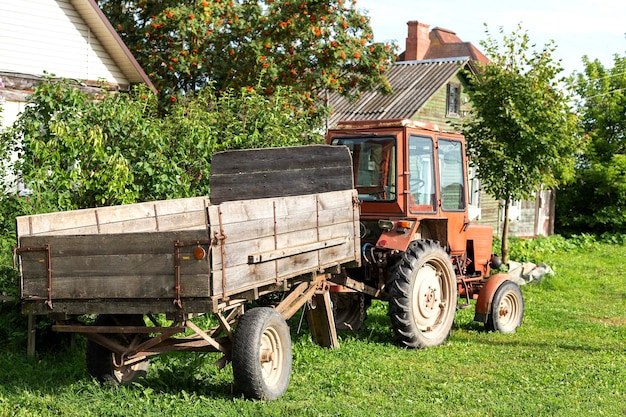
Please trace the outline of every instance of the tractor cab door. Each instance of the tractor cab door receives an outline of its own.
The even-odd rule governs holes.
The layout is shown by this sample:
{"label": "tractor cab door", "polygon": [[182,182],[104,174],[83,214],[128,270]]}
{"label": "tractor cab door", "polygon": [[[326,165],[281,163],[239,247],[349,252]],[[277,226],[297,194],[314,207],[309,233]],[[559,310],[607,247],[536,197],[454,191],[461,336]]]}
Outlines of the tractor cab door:
{"label": "tractor cab door", "polygon": [[467,175],[465,153],[462,141],[449,138],[439,137],[438,142],[438,156],[439,204],[440,215],[447,219],[448,227],[447,226],[448,242],[452,254],[463,254],[466,249],[466,232],[469,222],[467,214]]}
{"label": "tractor cab door", "polygon": [[465,157],[462,140],[450,138],[443,138],[428,134],[410,134],[408,138],[408,210],[411,215],[421,218],[424,224],[429,230],[429,235],[442,243],[446,242],[454,254],[462,254],[465,250],[465,235],[467,224],[467,201]]}

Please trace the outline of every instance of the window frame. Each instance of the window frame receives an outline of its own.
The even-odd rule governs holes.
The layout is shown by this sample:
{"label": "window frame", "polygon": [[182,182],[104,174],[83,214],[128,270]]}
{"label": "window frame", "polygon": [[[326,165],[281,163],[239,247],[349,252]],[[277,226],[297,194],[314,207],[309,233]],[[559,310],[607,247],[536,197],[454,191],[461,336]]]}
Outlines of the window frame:
{"label": "window frame", "polygon": [[461,115],[461,83],[457,82],[451,82],[447,84],[446,99],[446,116],[451,117],[449,116],[458,117]]}

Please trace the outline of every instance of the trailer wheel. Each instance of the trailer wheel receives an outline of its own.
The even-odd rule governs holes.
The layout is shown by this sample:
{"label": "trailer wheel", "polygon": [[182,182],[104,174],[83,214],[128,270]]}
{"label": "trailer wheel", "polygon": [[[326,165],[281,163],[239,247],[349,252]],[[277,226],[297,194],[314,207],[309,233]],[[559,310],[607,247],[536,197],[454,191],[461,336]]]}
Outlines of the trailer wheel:
{"label": "trailer wheel", "polygon": [[523,320],[524,310],[524,303],[522,294],[518,285],[511,281],[504,281],[498,288],[494,294],[488,318],[485,324],[486,329],[490,331],[497,331],[501,333],[514,333],[517,327],[521,326]]}
{"label": "trailer wheel", "polygon": [[236,384],[247,398],[271,400],[279,398],[288,388],[292,366],[292,359],[291,340],[289,328],[283,317],[274,308],[264,307],[258,307],[247,311],[240,319],[235,332],[232,356],[233,375]]}
{"label": "trailer wheel", "polygon": [[362,326],[367,317],[367,310],[371,304],[371,298],[362,293],[344,292],[330,292],[332,304],[336,330],[340,331],[359,330]]}
{"label": "trailer wheel", "polygon": [[450,333],[454,318],[457,300],[456,276],[448,254],[434,241],[425,240],[412,242],[393,269],[388,283],[389,305],[389,316],[396,336],[396,340],[401,346],[409,348],[423,348],[440,345],[445,342]]}
{"label": "trailer wheel", "polygon": [[[86,365],[88,373],[101,382],[107,383],[127,385],[146,375],[149,367],[149,360],[145,359],[130,365],[116,366],[120,361],[116,357],[115,353],[103,346],[88,339],[86,346]],[[99,315],[95,320],[94,325],[99,326],[145,326],[142,315]],[[128,334],[116,334],[115,337],[119,343],[128,346],[136,335]]]}

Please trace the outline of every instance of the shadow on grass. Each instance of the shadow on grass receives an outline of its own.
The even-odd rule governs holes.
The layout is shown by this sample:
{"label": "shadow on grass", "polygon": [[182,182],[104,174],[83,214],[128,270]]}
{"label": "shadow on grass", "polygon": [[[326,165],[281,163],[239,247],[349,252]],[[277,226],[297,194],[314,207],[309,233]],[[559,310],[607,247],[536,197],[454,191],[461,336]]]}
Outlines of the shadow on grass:
{"label": "shadow on grass", "polygon": [[[507,339],[502,338],[492,339],[474,339],[472,343],[498,347],[527,348],[535,350],[536,349],[551,351],[555,349],[559,349],[569,351],[591,353],[600,353],[607,352],[607,348],[599,346],[591,346],[587,345],[562,342],[552,343],[536,341],[521,340],[513,334],[509,335],[503,335],[503,337],[511,337]],[[623,349],[615,348],[616,353],[622,353]]]}
{"label": "shadow on grass", "polygon": [[79,347],[61,349],[53,352],[47,351],[42,352],[38,351],[35,357],[27,357],[25,346],[19,348],[4,346],[0,348],[1,353],[0,366],[3,370],[0,374],[0,384],[4,393],[11,392],[18,394],[23,391],[38,392],[45,394],[53,394],[82,379],[89,378],[85,369],[84,350]]}
{"label": "shadow on grass", "polygon": [[232,376],[232,369],[230,365],[220,370],[214,363],[220,358],[220,354],[210,353],[212,354],[188,352],[189,353],[172,353],[162,354],[155,358],[148,373],[147,377],[140,380],[139,384],[143,387],[166,393],[177,394],[183,391],[201,396],[207,396],[213,398],[232,398],[240,394],[235,388]]}
{"label": "shadow on grass", "polygon": [[[70,339],[67,334],[60,335],[56,333],[48,334],[44,333],[38,337],[38,346],[35,357],[27,357],[25,345],[0,345],[0,370],[0,395],[14,395],[18,397],[25,392],[36,392],[42,395],[56,395],[75,385],[96,383],[86,370],[85,355],[86,340],[80,337],[76,338],[75,345],[71,347]],[[157,356],[153,358],[146,377],[138,380],[124,389],[142,391],[147,388],[157,391],[176,395],[183,391],[201,396],[216,398],[232,398],[239,394],[233,388],[232,372],[230,366],[220,371],[214,363],[221,356],[217,354],[195,353],[171,353]],[[104,392],[115,388],[109,384],[100,384]]]}

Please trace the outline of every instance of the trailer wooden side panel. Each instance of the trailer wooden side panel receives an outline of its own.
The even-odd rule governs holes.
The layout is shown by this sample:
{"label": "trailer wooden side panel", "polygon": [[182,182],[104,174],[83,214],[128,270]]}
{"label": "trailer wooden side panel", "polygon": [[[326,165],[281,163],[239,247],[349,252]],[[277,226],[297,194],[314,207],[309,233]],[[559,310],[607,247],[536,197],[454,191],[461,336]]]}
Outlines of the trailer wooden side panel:
{"label": "trailer wooden side panel", "polygon": [[[23,252],[21,256],[22,278],[22,299],[63,299],[86,300],[92,299],[167,298],[174,300],[177,296],[175,266],[176,242],[207,241],[207,230],[190,231],[138,233],[97,235],[24,236],[20,240],[21,248],[43,248],[46,244],[50,250],[41,249]],[[180,283],[180,297],[210,297],[210,268],[207,259],[197,260],[192,256],[195,245],[179,247]],[[51,281],[48,281],[48,256],[50,261]],[[208,249],[208,244],[202,245]]]}
{"label": "trailer wooden side panel", "polygon": [[319,194],[265,199],[228,202],[209,207],[211,237],[221,237],[212,248],[212,269],[213,277],[212,294],[226,296],[238,291],[272,283],[280,283],[286,279],[303,274],[323,271],[341,264],[359,259],[358,221],[359,217],[356,190],[347,190]]}

